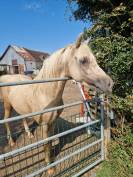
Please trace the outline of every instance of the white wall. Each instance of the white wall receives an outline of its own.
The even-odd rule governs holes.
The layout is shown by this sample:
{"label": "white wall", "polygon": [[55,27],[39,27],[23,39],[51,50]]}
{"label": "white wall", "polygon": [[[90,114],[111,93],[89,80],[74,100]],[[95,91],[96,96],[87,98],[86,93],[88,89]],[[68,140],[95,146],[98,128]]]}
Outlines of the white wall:
{"label": "white wall", "polygon": [[31,71],[36,70],[36,65],[34,61],[26,61],[26,69],[27,71]]}
{"label": "white wall", "polygon": [[16,52],[11,46],[3,58],[0,62],[0,64],[3,64],[12,65],[12,61],[13,59],[17,59],[18,64],[23,64],[24,66],[25,62],[24,64],[24,59],[18,54]]}

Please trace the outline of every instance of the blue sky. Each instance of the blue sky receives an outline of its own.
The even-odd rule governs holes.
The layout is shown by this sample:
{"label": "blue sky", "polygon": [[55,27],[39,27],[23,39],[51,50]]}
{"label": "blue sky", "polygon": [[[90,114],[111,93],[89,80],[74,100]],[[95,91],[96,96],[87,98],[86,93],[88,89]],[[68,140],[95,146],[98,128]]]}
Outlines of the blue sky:
{"label": "blue sky", "polygon": [[4,52],[5,48],[10,44],[16,45],[29,48],[48,52],[50,53],[74,41],[79,34],[85,27],[89,27],[91,25],[82,23],[84,22],[69,21],[70,10],[68,10],[66,0],[0,0],[0,56]]}

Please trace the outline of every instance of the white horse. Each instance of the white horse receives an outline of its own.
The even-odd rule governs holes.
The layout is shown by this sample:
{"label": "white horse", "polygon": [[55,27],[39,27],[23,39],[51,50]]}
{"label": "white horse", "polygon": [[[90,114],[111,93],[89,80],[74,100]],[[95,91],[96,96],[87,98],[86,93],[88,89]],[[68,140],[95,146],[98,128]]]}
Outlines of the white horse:
{"label": "white horse", "polygon": [[[87,44],[82,43],[82,36],[80,36],[77,41],[73,44],[61,49],[54,53],[48,58],[44,62],[43,66],[39,73],[33,80],[42,80],[50,78],[63,77],[69,77],[79,82],[84,82],[88,84],[96,87],[105,92],[111,92],[112,90],[113,83],[111,79],[98,65],[96,61],[95,57],[92,52],[89,48]],[[46,83],[18,86],[9,87],[5,87],[1,88],[1,93],[3,98],[4,104],[5,114],[4,118],[9,118],[12,106],[19,114],[25,114],[38,111],[47,108],[62,105],[63,103],[62,98],[63,92],[66,82],[67,81],[57,81],[59,82]],[[42,123],[46,125],[43,128],[44,133],[44,138],[47,138],[49,132],[51,128],[54,124],[54,120],[59,116],[62,111],[63,110],[56,111],[32,117],[37,123],[41,124]],[[30,79],[23,75],[6,75],[0,77],[0,82],[7,82],[25,80]],[[45,148],[46,155],[45,159],[47,163],[51,163],[50,152],[50,144],[47,144]],[[6,124],[7,132],[9,136],[9,142],[12,146],[14,143],[11,134],[10,129],[8,124]],[[24,126],[30,137],[30,133],[27,125],[25,121]]]}

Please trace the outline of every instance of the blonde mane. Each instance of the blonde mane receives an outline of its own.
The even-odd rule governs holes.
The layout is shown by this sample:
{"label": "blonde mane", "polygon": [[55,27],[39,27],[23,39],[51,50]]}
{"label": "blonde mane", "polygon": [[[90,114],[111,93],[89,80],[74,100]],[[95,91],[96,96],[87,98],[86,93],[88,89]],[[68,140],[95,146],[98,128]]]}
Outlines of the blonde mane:
{"label": "blonde mane", "polygon": [[72,47],[70,46],[72,45],[70,45],[66,47],[58,50],[59,51],[55,52],[50,56],[44,60],[43,65],[41,69],[39,74],[34,78],[34,80],[45,79],[51,78],[58,77],[59,72],[60,71],[56,69],[58,68],[59,69],[63,67],[63,69],[66,67],[65,62],[66,62],[66,58],[64,57],[63,56],[64,52],[65,52]]}

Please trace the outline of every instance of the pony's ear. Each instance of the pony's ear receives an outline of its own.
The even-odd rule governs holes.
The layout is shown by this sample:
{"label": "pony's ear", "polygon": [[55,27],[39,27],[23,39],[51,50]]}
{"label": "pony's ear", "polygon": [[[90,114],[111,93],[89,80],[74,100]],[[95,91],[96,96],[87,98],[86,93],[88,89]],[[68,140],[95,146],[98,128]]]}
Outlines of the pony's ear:
{"label": "pony's ear", "polygon": [[80,35],[76,41],[76,45],[75,43],[77,49],[78,48],[79,48],[82,42],[83,38],[83,34],[80,34]]}
{"label": "pony's ear", "polygon": [[87,38],[84,42],[86,44],[88,44],[90,42],[91,38]]}

